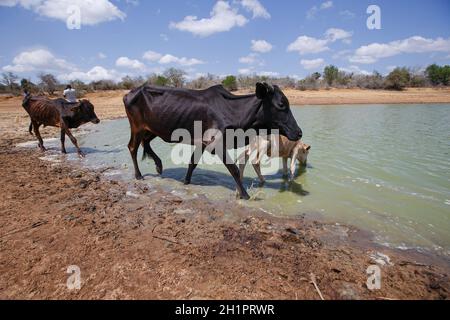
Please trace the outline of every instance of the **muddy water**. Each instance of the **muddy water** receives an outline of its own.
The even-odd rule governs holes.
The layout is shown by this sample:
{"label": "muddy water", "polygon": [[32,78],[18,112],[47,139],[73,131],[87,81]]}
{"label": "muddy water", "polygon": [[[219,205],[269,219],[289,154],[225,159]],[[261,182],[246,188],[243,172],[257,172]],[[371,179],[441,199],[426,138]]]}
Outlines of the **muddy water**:
{"label": "muddy water", "polygon": [[[450,251],[450,105],[367,105],[363,106],[317,106],[293,108],[294,114],[304,132],[304,141],[312,145],[308,166],[300,171],[294,182],[288,183],[283,179],[281,171],[268,175],[266,186],[258,189],[258,181],[252,167],[247,165],[244,184],[258,200],[242,203],[246,205],[258,207],[274,215],[289,215],[303,213],[320,214],[327,219],[341,223],[351,224],[374,233],[379,243],[400,248],[422,248],[448,255]],[[141,162],[141,170],[146,177],[145,183],[151,186],[161,186],[174,193],[187,198],[205,194],[211,198],[234,201],[234,182],[222,164],[200,164],[194,175],[191,186],[185,187],[181,182],[185,174],[186,164],[176,164],[170,159],[174,147],[156,139],[152,144],[156,153],[163,159],[164,172],[162,177],[158,177],[151,159]],[[113,177],[131,181],[133,177],[131,160],[126,146],[129,139],[129,126],[127,119],[105,121],[97,126],[92,126],[93,132],[78,139],[88,155],[81,163],[92,168],[113,167],[104,173]],[[48,152],[46,158],[56,160],[61,158]],[[46,143],[56,149],[59,143],[54,140]],[[184,160],[188,162],[190,150],[184,150],[186,155]],[[69,159],[79,161],[75,155],[69,155]],[[211,162],[213,156],[206,156],[206,162]]]}

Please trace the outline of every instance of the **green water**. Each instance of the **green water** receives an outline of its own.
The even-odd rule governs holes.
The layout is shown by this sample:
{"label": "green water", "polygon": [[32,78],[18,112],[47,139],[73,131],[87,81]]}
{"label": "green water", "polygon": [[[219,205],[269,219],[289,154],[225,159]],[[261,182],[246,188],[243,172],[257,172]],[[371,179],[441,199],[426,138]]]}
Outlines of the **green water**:
{"label": "green water", "polygon": [[[450,250],[450,105],[366,105],[362,106],[316,106],[294,107],[293,111],[304,133],[304,141],[312,145],[308,165],[292,183],[287,183],[282,177],[281,172],[267,176],[267,184],[262,188],[251,187],[250,194],[257,194],[262,200],[245,203],[276,215],[289,215],[303,213],[320,214],[331,221],[349,224],[374,232],[376,240],[383,244],[404,248],[427,248],[448,255]],[[149,161],[141,162],[141,171],[147,175],[145,182],[151,186],[161,186],[181,196],[190,197],[202,193],[214,198],[234,201],[234,182],[223,165],[200,165],[194,174],[192,186],[186,187],[180,183],[184,176],[186,165],[174,165],[169,158],[173,146],[155,140],[152,144],[164,163],[165,169],[162,179],[156,176],[153,163]],[[88,153],[88,157],[82,163],[91,167],[114,166],[119,170],[112,170],[108,174],[132,181],[131,160],[126,146],[129,138],[129,125],[127,119],[106,122],[94,127],[96,131],[79,139],[80,143]],[[258,186],[256,176],[250,165],[246,167],[245,187]]]}

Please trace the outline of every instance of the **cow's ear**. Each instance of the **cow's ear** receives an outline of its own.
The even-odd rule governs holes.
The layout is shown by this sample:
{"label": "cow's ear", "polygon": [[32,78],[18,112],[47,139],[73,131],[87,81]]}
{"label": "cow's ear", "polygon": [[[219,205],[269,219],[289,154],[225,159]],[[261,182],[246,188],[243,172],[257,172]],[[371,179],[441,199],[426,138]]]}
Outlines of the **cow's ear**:
{"label": "cow's ear", "polygon": [[264,84],[259,82],[257,83],[256,84],[256,94],[257,98],[262,100],[266,98],[268,94],[268,87]]}
{"label": "cow's ear", "polygon": [[71,107],[70,111],[71,110],[73,112],[77,112],[81,110],[81,104],[78,104],[78,105]]}

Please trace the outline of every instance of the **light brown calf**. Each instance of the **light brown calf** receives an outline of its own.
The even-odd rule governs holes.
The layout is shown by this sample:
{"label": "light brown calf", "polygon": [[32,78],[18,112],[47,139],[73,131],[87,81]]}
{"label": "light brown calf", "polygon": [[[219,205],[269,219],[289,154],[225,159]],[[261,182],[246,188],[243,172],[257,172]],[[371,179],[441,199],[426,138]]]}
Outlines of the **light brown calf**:
{"label": "light brown calf", "polygon": [[287,165],[288,159],[291,159],[290,166],[290,173],[289,180],[294,179],[297,159],[301,165],[306,165],[307,159],[311,146],[302,142],[301,140],[297,141],[290,141],[287,137],[280,135],[275,135],[271,136],[265,137],[260,136],[256,137],[245,149],[238,159],[241,181],[242,181],[246,164],[250,157],[253,166],[262,184],[266,181],[261,173],[260,165],[263,155],[266,155],[270,158],[280,157],[283,161],[283,170],[285,178],[288,174],[288,170]]}

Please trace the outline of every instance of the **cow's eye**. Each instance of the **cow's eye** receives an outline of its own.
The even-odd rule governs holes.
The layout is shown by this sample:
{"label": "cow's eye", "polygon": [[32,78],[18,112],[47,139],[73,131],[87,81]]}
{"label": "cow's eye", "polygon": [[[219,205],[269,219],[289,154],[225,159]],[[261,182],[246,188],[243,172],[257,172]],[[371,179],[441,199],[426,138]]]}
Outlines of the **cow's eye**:
{"label": "cow's eye", "polygon": [[279,103],[279,105],[278,103],[279,109],[285,109],[285,105],[283,103]]}

